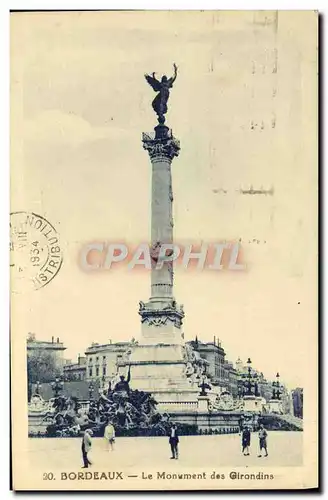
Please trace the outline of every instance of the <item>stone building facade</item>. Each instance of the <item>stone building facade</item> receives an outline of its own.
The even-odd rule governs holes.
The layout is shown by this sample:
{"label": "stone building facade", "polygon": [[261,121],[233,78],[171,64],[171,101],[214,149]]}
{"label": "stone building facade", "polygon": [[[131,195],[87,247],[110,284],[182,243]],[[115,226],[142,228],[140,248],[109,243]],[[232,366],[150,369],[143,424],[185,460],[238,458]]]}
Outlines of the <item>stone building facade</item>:
{"label": "stone building facade", "polygon": [[56,338],[52,337],[51,341],[37,340],[35,334],[30,333],[28,336],[26,346],[28,355],[34,351],[44,351],[50,353],[53,357],[55,361],[55,364],[59,374],[63,374],[64,360],[64,352],[66,348],[62,342],[61,342],[59,337]]}
{"label": "stone building facade", "polygon": [[201,342],[196,336],[195,340],[186,343],[190,345],[200,354],[200,356],[208,362],[207,371],[207,375],[209,378],[212,386],[220,388],[219,392],[224,390],[230,392],[234,398],[238,396],[238,383],[239,373],[237,369],[233,364],[233,363],[225,359],[226,354],[221,344],[220,340],[214,337],[212,342]]}
{"label": "stone building facade", "polygon": [[231,361],[226,360],[224,364],[224,374],[226,391],[227,389],[233,397],[236,398],[238,397],[238,388],[239,374],[237,370]]}
{"label": "stone building facade", "polygon": [[185,342],[188,344],[195,350],[199,353],[202,358],[208,361],[207,374],[210,379],[214,384],[219,385],[224,382],[225,378],[224,361],[225,357],[225,350],[221,347],[221,343],[214,338],[213,342],[205,342],[199,341],[197,337],[194,341]]}
{"label": "stone building facade", "polygon": [[[66,380],[84,380],[89,383],[93,383],[99,387],[107,387],[109,382],[116,383],[120,374],[126,375],[130,357],[133,347],[138,344],[133,338],[130,342],[114,342],[110,341],[106,344],[93,343],[85,352],[85,357],[79,357],[77,363],[67,363],[64,367],[64,372]],[[229,391],[232,396],[236,399],[240,394],[240,385],[242,381],[242,374],[247,373],[247,366],[238,358],[235,364],[226,359],[226,353],[219,340],[214,337],[213,342],[206,342],[200,341],[196,336],[196,340],[185,342],[199,353],[200,357],[207,361],[206,373],[215,392]],[[268,402],[272,397],[272,381],[267,380],[262,373],[252,367],[252,373],[256,374],[259,394]],[[281,399],[285,400],[285,391],[281,385],[282,393]]]}
{"label": "stone building facade", "polygon": [[119,372],[125,375],[125,366],[131,352],[131,347],[136,344],[133,339],[131,342],[113,342],[111,341],[107,344],[102,344],[94,343],[85,351],[86,361],[86,381],[98,383],[101,385],[105,385],[116,377]]}
{"label": "stone building facade", "polygon": [[70,361],[66,361],[63,368],[64,378],[64,380],[70,381],[81,380],[85,380],[86,378],[86,357],[84,356],[80,356],[79,354],[78,358],[77,363],[73,363]]}
{"label": "stone building facade", "polygon": [[299,418],[303,418],[303,388],[298,387],[292,391],[293,411],[295,416]]}

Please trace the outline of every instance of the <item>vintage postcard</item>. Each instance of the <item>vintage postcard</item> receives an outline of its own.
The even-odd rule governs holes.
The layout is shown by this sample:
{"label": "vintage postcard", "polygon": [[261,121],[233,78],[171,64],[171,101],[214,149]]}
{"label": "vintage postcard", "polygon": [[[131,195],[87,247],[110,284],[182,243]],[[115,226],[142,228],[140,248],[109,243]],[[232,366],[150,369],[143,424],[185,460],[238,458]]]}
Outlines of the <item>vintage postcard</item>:
{"label": "vintage postcard", "polygon": [[13,488],[19,490],[243,490],[316,489],[318,485],[318,333],[317,329],[318,175],[318,13],[311,11],[124,11],[82,12],[11,12],[11,206],[10,210]]}

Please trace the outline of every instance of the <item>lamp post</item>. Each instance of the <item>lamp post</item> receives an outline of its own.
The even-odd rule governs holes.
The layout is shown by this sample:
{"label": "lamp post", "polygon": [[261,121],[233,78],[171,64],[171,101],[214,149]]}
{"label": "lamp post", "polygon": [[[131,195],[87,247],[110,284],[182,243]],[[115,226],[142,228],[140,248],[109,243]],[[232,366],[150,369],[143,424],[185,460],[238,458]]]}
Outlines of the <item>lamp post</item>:
{"label": "lamp post", "polygon": [[35,394],[40,395],[40,391],[42,386],[38,380],[35,385]]}
{"label": "lamp post", "polygon": [[260,378],[258,374],[252,367],[252,362],[250,358],[248,358],[246,371],[240,375],[238,387],[238,394],[239,398],[243,400],[243,405],[244,411],[253,413],[253,414],[255,420],[256,414],[261,413],[262,409],[262,400],[259,389],[259,384]]}
{"label": "lamp post", "polygon": [[272,413],[281,414],[284,412],[282,403],[281,398],[281,396],[283,393],[282,389],[283,387],[280,382],[280,376],[278,372],[276,375],[276,380],[272,382],[272,397],[269,403],[270,412]]}
{"label": "lamp post", "polygon": [[247,363],[247,373],[242,375],[243,381],[243,393],[244,397],[245,395],[249,396],[253,395],[252,390],[253,386],[256,386],[253,382],[254,376],[253,378],[252,371],[252,365],[251,367],[252,362],[250,358],[248,358]]}
{"label": "lamp post", "polygon": [[247,372],[246,376],[244,373],[244,379],[246,379],[244,383],[244,385],[246,388],[246,395],[250,395],[248,396],[254,395],[255,397],[259,397],[260,395],[259,391],[258,386],[259,377],[257,373],[253,371],[252,366],[252,362],[250,358],[248,358],[247,363],[248,367],[247,368]]}
{"label": "lamp post", "polygon": [[211,390],[211,386],[208,383],[206,365],[206,363],[203,368],[203,371],[201,375],[201,381],[203,381],[199,384],[199,388],[201,388],[200,396],[207,396],[206,389]]}
{"label": "lamp post", "polygon": [[56,377],[55,380],[51,385],[54,392],[54,396],[57,397],[59,396],[60,392],[61,391],[63,390],[64,382],[58,377]]}
{"label": "lamp post", "polygon": [[260,394],[258,387],[258,382],[259,378],[257,373],[254,373],[253,375],[254,389],[254,393],[257,398],[258,396],[259,398]]}
{"label": "lamp post", "polygon": [[207,396],[207,394],[206,389],[210,390],[211,388],[211,387],[207,382],[207,377],[205,373],[204,373],[202,377],[202,382],[199,386],[201,390],[200,394],[198,395],[203,396]]}
{"label": "lamp post", "polygon": [[275,380],[272,384],[273,388],[272,395],[272,399],[280,400],[281,391],[280,390],[280,376],[279,372],[277,372],[276,377],[276,382]]}

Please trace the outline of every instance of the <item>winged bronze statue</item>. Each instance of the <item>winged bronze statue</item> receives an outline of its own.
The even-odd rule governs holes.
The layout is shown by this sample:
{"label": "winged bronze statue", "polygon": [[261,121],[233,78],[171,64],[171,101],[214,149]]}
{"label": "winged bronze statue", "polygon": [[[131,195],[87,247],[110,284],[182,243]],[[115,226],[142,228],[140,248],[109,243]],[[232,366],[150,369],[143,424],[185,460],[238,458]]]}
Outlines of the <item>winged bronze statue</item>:
{"label": "winged bronze statue", "polygon": [[174,70],[174,75],[170,78],[164,75],[160,82],[155,76],[155,72],[152,73],[152,76],[145,73],[145,77],[148,83],[153,89],[156,92],[158,92],[152,103],[152,107],[157,115],[159,124],[165,124],[165,115],[168,109],[167,104],[169,98],[170,92],[170,88],[172,88],[177,76],[177,68],[176,64],[173,64]]}

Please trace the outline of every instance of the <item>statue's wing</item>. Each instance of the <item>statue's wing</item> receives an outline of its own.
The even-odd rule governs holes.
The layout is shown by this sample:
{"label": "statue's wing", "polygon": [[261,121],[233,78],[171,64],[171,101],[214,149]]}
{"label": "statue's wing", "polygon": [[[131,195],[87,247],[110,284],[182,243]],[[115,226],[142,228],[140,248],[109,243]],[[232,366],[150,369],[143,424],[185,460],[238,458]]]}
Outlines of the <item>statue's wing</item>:
{"label": "statue's wing", "polygon": [[154,91],[159,92],[161,89],[161,85],[159,81],[155,78],[149,75],[145,74],[145,77],[148,83],[153,89]]}

